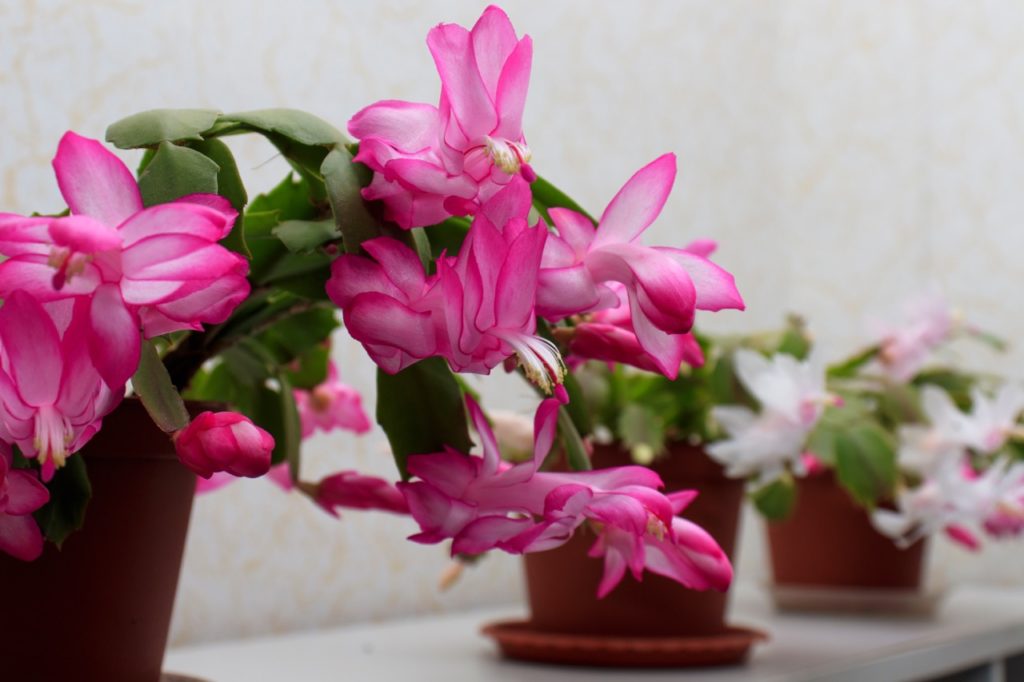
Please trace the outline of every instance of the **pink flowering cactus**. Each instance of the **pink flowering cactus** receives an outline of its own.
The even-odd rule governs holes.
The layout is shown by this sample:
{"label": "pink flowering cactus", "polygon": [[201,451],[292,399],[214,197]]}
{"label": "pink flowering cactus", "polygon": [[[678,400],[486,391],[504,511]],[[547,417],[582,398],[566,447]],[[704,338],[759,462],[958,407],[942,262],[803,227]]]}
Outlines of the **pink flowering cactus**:
{"label": "pink flowering cactus", "polygon": [[645,568],[673,579],[692,589],[727,589],[733,572],[725,553],[703,529],[677,516],[696,493],[687,491],[666,496],[656,490],[663,485],[659,477],[647,468],[632,466],[584,472],[550,472],[538,470],[554,441],[559,398],[543,400],[536,414],[533,460],[515,465],[502,461],[493,433],[477,404],[467,397],[467,405],[483,445],[481,458],[451,451],[410,457],[409,472],[420,480],[399,485],[422,532],[411,539],[429,544],[452,538],[452,553],[474,554],[496,548],[516,554],[551,549],[565,543],[582,523],[592,523],[599,537],[590,555],[605,558],[605,574],[599,589],[599,597],[611,592],[628,568],[638,580]]}
{"label": "pink flowering cactus", "polygon": [[0,448],[0,551],[24,561],[31,561],[39,557],[43,550],[44,540],[41,532],[31,515],[49,501],[49,492],[38,480],[34,472],[12,468],[13,459],[9,448]]}
{"label": "pink flowering cactus", "polygon": [[199,329],[202,322],[222,322],[249,291],[246,260],[217,244],[231,229],[237,213],[225,199],[214,195],[198,195],[144,209],[137,184],[126,166],[98,142],[68,132],[61,141],[53,164],[59,186],[72,214],[62,218],[25,218],[8,214],[0,216],[0,252],[9,258],[0,265],[0,297],[21,289],[46,302],[85,295],[90,301],[88,347],[97,370],[113,390],[124,384],[134,370],[139,358],[140,328],[147,338],[178,330]]}
{"label": "pink flowering cactus", "polygon": [[363,192],[364,199],[383,202],[386,217],[405,229],[439,223],[450,215],[474,214],[479,206],[519,174],[531,181],[535,178],[529,165],[531,154],[522,131],[522,121],[531,68],[532,42],[528,35],[518,39],[508,18],[500,8],[489,6],[471,30],[452,24],[441,24],[429,32],[427,42],[442,81],[439,106],[390,100],[372,104],[356,114],[348,124],[349,131],[361,141],[357,159],[375,171],[373,182]]}

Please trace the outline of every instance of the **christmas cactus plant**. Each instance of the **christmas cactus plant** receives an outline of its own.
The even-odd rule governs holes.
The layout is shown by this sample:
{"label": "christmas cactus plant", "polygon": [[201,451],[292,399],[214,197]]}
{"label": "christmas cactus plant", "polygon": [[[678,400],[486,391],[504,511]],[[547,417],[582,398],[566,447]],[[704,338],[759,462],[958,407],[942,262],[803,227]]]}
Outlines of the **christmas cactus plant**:
{"label": "christmas cactus plant", "polygon": [[[565,543],[583,523],[597,531],[592,556],[605,558],[604,594],[629,572],[655,571],[696,589],[727,587],[732,569],[717,544],[700,528],[678,516],[694,492],[662,494],[658,475],[639,465],[591,472],[587,455],[588,412],[562,357],[631,358],[672,378],[696,345],[689,335],[696,311],[743,307],[732,277],[708,258],[714,245],[702,240],[681,248],[643,244],[643,233],[658,218],[676,178],[675,155],[662,155],[630,176],[597,220],[535,172],[522,124],[532,63],[532,39],[518,36],[503,11],[490,6],[471,29],[441,23],[426,38],[442,84],[437,105],[389,100],[370,105],[350,118],[347,135],[312,114],[279,109],[227,114],[211,110],[154,110],[111,124],[105,138],[120,150],[142,150],[137,175],[100,142],[67,133],[53,163],[68,210],[56,215],[0,216],[0,294],[5,302],[0,312],[0,436],[10,449],[0,470],[0,548],[25,560],[38,555],[43,536],[58,543],[83,521],[88,492],[86,463],[75,455],[127,393],[140,398],[156,424],[174,439],[181,461],[213,487],[226,477],[271,474],[285,487],[295,486],[330,512],[345,506],[409,513],[420,528],[418,543],[450,541],[454,554],[543,551]],[[317,428],[369,428],[358,398],[329,365],[328,339],[338,326],[338,311],[346,329],[378,367],[376,420],[388,437],[401,481],[396,484],[346,471],[316,482],[302,480],[300,439]],[[539,394],[532,457],[516,464],[503,460],[484,412],[458,375],[517,370]],[[234,137],[262,135],[288,160],[292,170],[272,191],[250,198],[230,150]],[[182,398],[224,403],[229,410],[189,416]],[[545,460],[563,452],[573,471],[544,470]]]}

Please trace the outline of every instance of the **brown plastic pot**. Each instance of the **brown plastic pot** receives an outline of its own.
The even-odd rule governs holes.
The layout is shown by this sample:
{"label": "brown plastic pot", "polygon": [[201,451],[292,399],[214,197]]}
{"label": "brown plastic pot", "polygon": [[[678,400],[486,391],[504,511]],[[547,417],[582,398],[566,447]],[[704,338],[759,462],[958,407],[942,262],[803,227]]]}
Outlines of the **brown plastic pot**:
{"label": "brown plastic pot", "polygon": [[[597,588],[603,572],[603,561],[586,556],[594,540],[593,534],[581,529],[569,543],[554,550],[525,555],[525,570],[533,630],[557,633],[639,637],[685,637],[718,635],[728,632],[725,622],[728,594],[713,591],[701,592],[687,589],[672,580],[647,572],[640,583],[628,574],[605,599],[596,599]],[[742,481],[726,478],[721,467],[697,447],[679,444],[672,447],[669,455],[655,462],[651,467],[661,475],[667,490],[696,489],[701,493],[683,513],[685,517],[705,528],[716,540],[731,559],[735,556],[736,540],[744,485]],[[594,468],[602,468],[631,464],[628,453],[615,446],[597,446],[593,458]]]}
{"label": "brown plastic pot", "polygon": [[195,486],[195,476],[178,462],[171,440],[154,425],[137,400],[127,400],[104,420],[103,428],[78,455],[85,458],[93,490],[83,529],[69,537],[60,550],[49,544],[40,559],[28,564],[0,554],[0,585],[5,586],[0,621],[0,659],[5,680],[74,680],[78,682],[155,682],[159,681]]}
{"label": "brown plastic pot", "polygon": [[854,502],[829,471],[799,480],[797,501],[793,513],[786,520],[767,523],[774,582],[779,586],[798,587],[919,590],[922,582],[926,542],[922,539],[906,549],[901,549],[889,538],[876,531],[866,510]]}

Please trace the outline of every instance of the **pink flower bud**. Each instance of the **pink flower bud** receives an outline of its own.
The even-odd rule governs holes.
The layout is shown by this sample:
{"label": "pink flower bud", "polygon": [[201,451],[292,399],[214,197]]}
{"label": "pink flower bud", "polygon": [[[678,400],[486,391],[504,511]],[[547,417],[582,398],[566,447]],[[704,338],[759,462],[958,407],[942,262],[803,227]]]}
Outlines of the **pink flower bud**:
{"label": "pink flower bud", "polygon": [[272,436],[243,415],[232,412],[221,412],[215,413],[207,411],[200,414],[191,423],[176,434],[175,443],[179,458],[185,466],[203,478],[210,478],[214,473],[223,472],[236,476],[255,478],[266,474],[271,464],[271,456],[275,443]]}

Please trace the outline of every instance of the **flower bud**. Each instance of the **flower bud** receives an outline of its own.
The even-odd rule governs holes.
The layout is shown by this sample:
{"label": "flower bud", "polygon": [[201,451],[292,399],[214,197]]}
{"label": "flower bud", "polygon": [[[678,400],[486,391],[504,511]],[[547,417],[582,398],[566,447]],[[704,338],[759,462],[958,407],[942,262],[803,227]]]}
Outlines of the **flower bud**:
{"label": "flower bud", "polygon": [[175,445],[179,458],[185,466],[203,478],[209,478],[216,472],[226,472],[235,476],[255,478],[266,474],[271,465],[271,456],[275,443],[272,436],[243,415],[232,412],[221,412],[215,413],[207,411],[202,413],[175,435]]}

